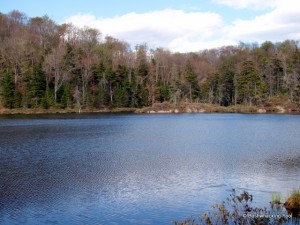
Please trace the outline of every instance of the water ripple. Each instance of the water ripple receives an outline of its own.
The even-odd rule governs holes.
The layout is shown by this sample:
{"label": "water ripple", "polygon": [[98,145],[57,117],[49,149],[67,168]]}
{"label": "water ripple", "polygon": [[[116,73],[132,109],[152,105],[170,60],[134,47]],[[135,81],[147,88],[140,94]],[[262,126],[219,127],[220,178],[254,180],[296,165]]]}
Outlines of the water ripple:
{"label": "water ripple", "polygon": [[293,116],[253,115],[226,114],[180,115],[93,115],[53,117],[37,118],[0,118],[0,224],[28,224],[32,225],[43,224],[122,224],[170,224],[173,219],[183,219],[192,214],[197,215],[201,212],[209,210],[212,204],[218,203],[227,197],[232,188],[253,192],[260,207],[268,204],[271,192],[286,192],[300,183],[300,158],[299,154],[300,138],[300,117]]}

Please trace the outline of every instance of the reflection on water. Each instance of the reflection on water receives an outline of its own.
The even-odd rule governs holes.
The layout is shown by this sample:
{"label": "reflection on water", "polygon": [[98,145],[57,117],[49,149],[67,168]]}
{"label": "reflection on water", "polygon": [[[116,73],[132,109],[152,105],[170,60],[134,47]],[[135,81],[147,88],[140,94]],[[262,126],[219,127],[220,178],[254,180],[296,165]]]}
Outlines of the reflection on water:
{"label": "reflection on water", "polygon": [[255,203],[259,206],[267,206],[272,192],[281,192],[283,195],[300,184],[300,117],[295,115],[241,115],[237,114],[131,115],[104,115],[94,114],[74,115],[55,115],[7,117],[0,118],[0,224],[144,224],[170,224],[173,219],[182,219],[192,214],[197,215],[209,209],[212,204],[219,202],[227,197],[231,188],[246,190],[253,194]]}

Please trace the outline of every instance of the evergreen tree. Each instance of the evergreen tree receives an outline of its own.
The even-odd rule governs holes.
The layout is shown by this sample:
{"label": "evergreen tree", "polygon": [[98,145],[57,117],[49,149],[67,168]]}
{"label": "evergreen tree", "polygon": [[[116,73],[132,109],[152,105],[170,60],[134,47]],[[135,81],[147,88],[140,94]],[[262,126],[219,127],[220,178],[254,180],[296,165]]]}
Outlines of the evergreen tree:
{"label": "evergreen tree", "polygon": [[45,95],[46,88],[46,84],[44,72],[42,69],[42,67],[40,63],[32,68],[32,73],[28,74],[27,80],[28,78],[27,88],[28,92],[27,94],[29,98],[28,100],[29,106],[30,107],[39,107],[42,100]]}
{"label": "evergreen tree", "polygon": [[2,84],[2,102],[3,106],[12,109],[10,108],[14,108],[15,102],[14,89],[15,89],[12,75],[9,71],[5,71],[7,72],[4,72]]}
{"label": "evergreen tree", "polygon": [[193,70],[191,63],[188,61],[185,68],[185,74],[184,72],[186,83],[186,94],[191,102],[192,102],[196,99],[200,97],[200,89],[198,84],[197,77],[194,71]]}
{"label": "evergreen tree", "polygon": [[113,106],[116,107],[128,107],[128,97],[126,88],[121,86],[118,86],[115,90],[114,98],[114,102]]}
{"label": "evergreen tree", "polygon": [[242,65],[241,71],[238,77],[237,82],[238,101],[241,103],[252,105],[254,102],[255,104],[257,100],[261,100],[264,97],[265,87],[264,83],[261,80],[257,70],[256,70],[252,61],[244,61]]}
{"label": "evergreen tree", "polygon": [[43,108],[47,109],[51,107],[51,106],[55,106],[56,107],[55,101],[52,93],[54,93],[49,89],[51,88],[46,87],[45,93],[41,100],[41,104]]}
{"label": "evergreen tree", "polygon": [[234,78],[235,76],[234,67],[231,61],[227,62],[226,62],[221,66],[220,73],[221,73],[220,78],[220,85],[219,89],[220,95],[220,105],[224,106],[228,106],[229,105],[233,102],[234,98]]}
{"label": "evergreen tree", "polygon": [[159,81],[157,84],[157,91],[156,100],[160,102],[169,101],[170,97],[170,88],[169,86],[165,86],[162,81]]}
{"label": "evergreen tree", "polygon": [[203,100],[211,104],[220,104],[221,99],[220,96],[220,91],[221,87],[220,82],[220,74],[218,73],[212,73],[207,79],[201,86],[201,95]]}

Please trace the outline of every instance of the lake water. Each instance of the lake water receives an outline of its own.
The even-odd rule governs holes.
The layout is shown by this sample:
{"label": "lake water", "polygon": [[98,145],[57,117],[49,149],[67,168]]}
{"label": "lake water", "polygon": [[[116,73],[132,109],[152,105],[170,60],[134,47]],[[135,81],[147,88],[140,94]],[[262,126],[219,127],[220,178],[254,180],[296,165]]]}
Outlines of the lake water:
{"label": "lake water", "polygon": [[211,205],[218,203],[228,197],[232,188],[241,191],[245,190],[254,195],[254,204],[261,207],[268,206],[272,192],[281,192],[284,197],[294,188],[300,188],[300,115],[207,114],[149,115],[117,114],[72,114],[73,115],[0,116],[0,224],[15,224],[32,225],[49,224],[74,225],[85,224],[92,225],[171,224],[174,219],[182,220],[192,215],[196,216],[211,209]]}

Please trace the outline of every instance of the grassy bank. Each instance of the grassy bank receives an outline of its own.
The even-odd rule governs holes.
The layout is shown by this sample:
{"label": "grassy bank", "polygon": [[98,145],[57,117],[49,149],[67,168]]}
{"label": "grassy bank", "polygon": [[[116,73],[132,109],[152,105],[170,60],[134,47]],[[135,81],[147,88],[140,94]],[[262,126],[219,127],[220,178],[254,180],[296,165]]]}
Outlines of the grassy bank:
{"label": "grassy bank", "polygon": [[8,109],[4,108],[0,108],[0,114],[4,115],[23,114],[58,114],[77,113],[118,113],[125,112],[132,113],[136,111],[136,108],[116,108],[108,109],[110,108],[100,109],[53,109],[33,108],[27,109],[29,108]]}

